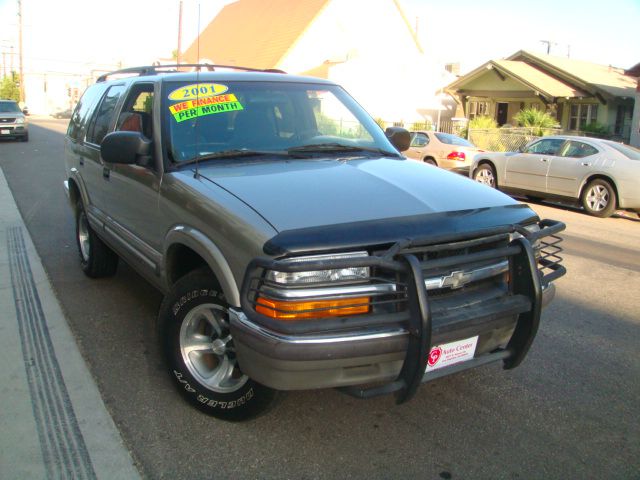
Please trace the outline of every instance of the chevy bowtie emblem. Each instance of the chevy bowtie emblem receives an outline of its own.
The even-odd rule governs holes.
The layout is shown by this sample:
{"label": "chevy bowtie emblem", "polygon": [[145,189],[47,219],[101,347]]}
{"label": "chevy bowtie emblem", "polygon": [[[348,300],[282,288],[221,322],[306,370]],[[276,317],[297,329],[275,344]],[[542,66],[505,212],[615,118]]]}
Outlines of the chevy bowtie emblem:
{"label": "chevy bowtie emblem", "polygon": [[471,281],[471,277],[470,273],[462,271],[454,271],[450,274],[440,278],[440,288],[448,287],[452,289],[456,289],[462,287]]}

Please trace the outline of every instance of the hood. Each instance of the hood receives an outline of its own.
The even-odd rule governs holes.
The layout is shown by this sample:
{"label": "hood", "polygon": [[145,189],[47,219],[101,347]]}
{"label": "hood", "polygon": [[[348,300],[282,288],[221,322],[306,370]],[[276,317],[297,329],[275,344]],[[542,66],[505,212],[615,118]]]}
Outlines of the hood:
{"label": "hood", "polygon": [[420,215],[513,205],[518,203],[502,193],[457,174],[410,160],[382,158],[378,159],[305,159],[269,161],[262,159],[252,161],[238,160],[200,165],[199,172],[202,177],[233,194],[262,216],[279,232],[290,230]]}

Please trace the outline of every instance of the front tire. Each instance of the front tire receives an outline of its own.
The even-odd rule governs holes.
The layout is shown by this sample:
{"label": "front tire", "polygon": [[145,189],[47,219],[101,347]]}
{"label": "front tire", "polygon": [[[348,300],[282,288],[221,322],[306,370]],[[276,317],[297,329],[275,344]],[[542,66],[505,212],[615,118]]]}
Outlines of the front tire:
{"label": "front tire", "polygon": [[604,218],[611,216],[614,212],[616,207],[617,199],[615,191],[611,184],[607,181],[603,179],[595,179],[588,184],[585,188],[582,195],[582,205],[586,212],[593,216]]}
{"label": "front tire", "polygon": [[494,167],[488,163],[484,163],[477,168],[473,176],[474,180],[480,183],[484,184],[493,188],[497,188],[497,178]]}
{"label": "front tire", "polygon": [[211,273],[204,268],[192,272],[178,280],[163,301],[159,313],[159,326],[162,344],[169,371],[175,385],[186,400],[205,413],[223,420],[240,421],[251,419],[266,411],[272,404],[277,393],[273,390],[257,383],[245,375],[238,364],[228,321],[228,306]]}
{"label": "front tire", "polygon": [[88,277],[95,278],[100,278],[114,275],[117,269],[119,259],[116,253],[112,250],[98,237],[89,224],[85,209],[81,200],[78,200],[76,207],[76,241],[80,257],[81,268]]}

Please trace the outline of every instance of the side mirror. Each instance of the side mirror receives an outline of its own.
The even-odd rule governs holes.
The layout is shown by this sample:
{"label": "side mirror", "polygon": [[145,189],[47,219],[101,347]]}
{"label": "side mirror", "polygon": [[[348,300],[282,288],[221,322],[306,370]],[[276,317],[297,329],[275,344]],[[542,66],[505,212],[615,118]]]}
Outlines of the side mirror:
{"label": "side mirror", "polygon": [[22,109],[22,113],[26,116],[30,115],[29,114],[29,110],[28,107],[26,107]]}
{"label": "side mirror", "polygon": [[151,142],[139,132],[121,131],[117,131],[109,134],[104,138],[101,144],[101,154],[103,159],[108,163],[123,164],[134,164],[142,157],[149,156],[151,151]]}
{"label": "side mirror", "polygon": [[391,143],[398,151],[402,152],[408,150],[410,145],[411,140],[410,133],[406,129],[398,127],[389,127],[385,130],[385,134]]}

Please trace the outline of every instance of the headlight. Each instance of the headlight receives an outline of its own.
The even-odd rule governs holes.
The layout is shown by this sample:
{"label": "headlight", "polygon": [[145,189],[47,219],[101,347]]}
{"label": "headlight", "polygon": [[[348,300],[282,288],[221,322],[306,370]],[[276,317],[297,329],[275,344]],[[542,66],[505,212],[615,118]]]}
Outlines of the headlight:
{"label": "headlight", "polygon": [[[347,267],[345,268],[296,272],[290,272],[268,271],[266,275],[267,279],[279,284],[288,285],[302,285],[314,283],[335,282],[349,280],[369,279],[370,271],[369,267]],[[294,258],[287,262],[292,264],[312,261],[335,260],[368,257],[367,252],[354,252],[352,253],[319,255]]]}
{"label": "headlight", "polygon": [[[352,286],[344,286],[345,281],[360,283],[370,277],[370,267],[347,267],[296,272],[266,271],[265,280],[272,283],[271,287],[264,289],[256,298],[256,311],[268,317],[283,320],[296,320],[338,316],[348,316],[368,313],[371,309],[369,296],[363,296],[362,287]],[[367,252],[350,252],[352,253],[318,255],[293,258],[286,263],[315,262],[361,258],[368,256]],[[294,296],[290,287],[296,287]]]}
{"label": "headlight", "polygon": [[26,122],[24,117],[19,117],[17,118],[15,123],[18,124],[22,124],[26,123]]}

